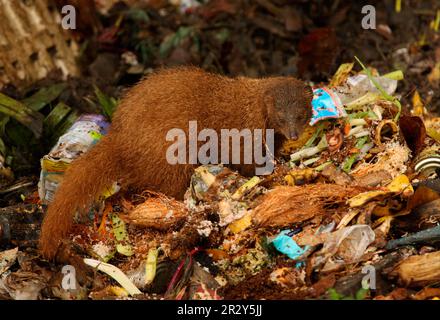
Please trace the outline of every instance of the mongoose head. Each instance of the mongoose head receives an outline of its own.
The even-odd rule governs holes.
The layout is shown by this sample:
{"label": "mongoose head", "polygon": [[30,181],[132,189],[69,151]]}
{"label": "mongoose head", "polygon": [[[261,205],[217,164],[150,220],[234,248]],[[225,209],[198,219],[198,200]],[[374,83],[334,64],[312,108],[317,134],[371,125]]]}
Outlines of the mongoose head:
{"label": "mongoose head", "polygon": [[284,78],[276,78],[269,86],[264,95],[264,102],[267,108],[268,128],[275,130],[275,134],[279,134],[285,138],[296,140],[303,132],[310,121],[312,114],[312,108],[311,104],[313,97],[313,92],[310,86],[299,80],[289,77]]}

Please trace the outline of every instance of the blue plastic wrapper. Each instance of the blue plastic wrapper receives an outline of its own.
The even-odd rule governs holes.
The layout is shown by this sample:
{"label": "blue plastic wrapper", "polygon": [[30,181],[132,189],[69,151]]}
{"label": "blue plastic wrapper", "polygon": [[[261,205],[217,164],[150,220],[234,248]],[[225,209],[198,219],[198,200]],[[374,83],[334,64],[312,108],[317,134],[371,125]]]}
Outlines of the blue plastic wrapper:
{"label": "blue plastic wrapper", "polygon": [[329,89],[324,87],[324,88],[313,89],[314,96],[312,102],[312,108],[313,112],[311,120],[309,125],[313,125],[322,120],[338,118],[346,116],[346,113],[344,108],[339,97],[333,92]]}
{"label": "blue plastic wrapper", "polygon": [[294,260],[299,258],[299,257],[305,253],[306,249],[301,248],[291,237],[291,230],[285,230],[281,232],[277,236],[272,242],[276,249],[280,252],[287,255],[290,258]]}

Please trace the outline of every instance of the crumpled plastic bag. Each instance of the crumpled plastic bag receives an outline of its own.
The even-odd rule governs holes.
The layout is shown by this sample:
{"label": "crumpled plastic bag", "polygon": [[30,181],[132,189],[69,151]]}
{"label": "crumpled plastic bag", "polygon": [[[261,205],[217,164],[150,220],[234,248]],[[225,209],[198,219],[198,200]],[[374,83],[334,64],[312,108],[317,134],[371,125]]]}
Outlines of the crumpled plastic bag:
{"label": "crumpled plastic bag", "polygon": [[326,261],[322,271],[329,271],[343,264],[358,262],[365,252],[367,248],[375,239],[375,233],[369,225],[359,224],[343,228],[330,234],[326,237],[324,245],[321,251],[321,262]]}
{"label": "crumpled plastic bag", "polygon": [[361,258],[367,248],[375,239],[375,234],[369,225],[354,225],[339,230],[329,235],[324,245],[323,250],[336,253],[347,262],[356,262]]}

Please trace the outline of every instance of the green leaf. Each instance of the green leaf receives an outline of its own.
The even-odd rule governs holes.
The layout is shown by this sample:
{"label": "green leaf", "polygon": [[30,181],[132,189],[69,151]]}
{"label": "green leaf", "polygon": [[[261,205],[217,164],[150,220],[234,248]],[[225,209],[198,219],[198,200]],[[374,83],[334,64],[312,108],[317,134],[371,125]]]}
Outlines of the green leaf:
{"label": "green leaf", "polygon": [[321,136],[322,132],[324,128],[324,124],[325,123],[321,122],[319,123],[318,123],[317,127],[314,133],[311,138],[307,141],[303,148],[307,148],[312,146],[316,139]]}
{"label": "green leaf", "polygon": [[191,27],[182,26],[173,34],[168,35],[163,41],[160,46],[159,51],[160,56],[163,58],[167,56],[173,48],[179,45],[181,41],[191,35],[193,28]]}
{"label": "green leaf", "polygon": [[97,86],[94,86],[96,96],[105,116],[107,116],[110,120],[118,104],[118,101],[112,97],[108,96],[101,91]]}
{"label": "green leaf", "polygon": [[343,167],[342,168],[344,172],[348,173],[350,172],[353,165],[357,159],[358,157],[358,153],[357,153],[348,157],[344,163]]}
{"label": "green leaf", "polygon": [[0,137],[0,156],[1,154],[4,158],[6,155],[6,146],[3,140]]}
{"label": "green leaf", "polygon": [[331,300],[342,300],[343,296],[338,293],[334,288],[329,288],[327,292]]}
{"label": "green leaf", "polygon": [[0,112],[15,119],[23,125],[30,129],[37,138],[40,138],[42,133],[43,127],[43,116],[40,112],[35,111],[24,104],[1,93],[0,94]]}
{"label": "green leaf", "polygon": [[396,71],[388,73],[382,76],[393,80],[402,80],[404,79],[404,75],[402,71],[400,70],[396,70]]}
{"label": "green leaf", "polygon": [[10,117],[4,114],[1,114],[0,112],[0,136],[1,136],[5,135],[6,131],[6,126],[10,119]]}
{"label": "green leaf", "polygon": [[55,130],[57,126],[58,127],[71,111],[71,108],[62,102],[61,102],[56,105],[56,106],[43,121],[43,125],[45,129],[45,130],[48,134],[52,134]]}
{"label": "green leaf", "polygon": [[42,88],[34,94],[26,99],[22,100],[22,102],[34,111],[38,111],[48,104],[52,102],[59,97],[59,96],[66,88],[68,84],[62,83],[56,84],[48,87]]}
{"label": "green leaf", "polygon": [[147,284],[152,283],[156,275],[157,261],[159,250],[155,248],[150,248],[148,254],[147,259],[145,267],[145,283]]}
{"label": "green leaf", "polygon": [[51,145],[55,144],[59,137],[65,133],[74,123],[78,118],[79,116],[78,112],[74,109],[61,123],[61,124],[56,127],[50,136],[50,143]]}
{"label": "green leaf", "polygon": [[319,172],[320,171],[321,171],[328,165],[332,163],[332,161],[328,161],[314,168],[314,170]]}
{"label": "green leaf", "polygon": [[364,136],[364,137],[359,138],[355,146],[357,149],[361,149],[365,144],[368,140],[369,138],[368,136]]}
{"label": "green leaf", "polygon": [[356,296],[356,300],[364,300],[366,297],[369,291],[368,289],[361,288],[358,292],[357,290]]}
{"label": "green leaf", "polygon": [[127,256],[132,256],[134,254],[133,249],[131,245],[118,243],[116,246],[116,250],[121,254]]}
{"label": "green leaf", "polygon": [[358,111],[360,112],[356,112],[348,114],[348,119],[360,119],[364,118],[369,115],[369,112],[367,111]]}
{"label": "green leaf", "polygon": [[10,141],[16,146],[20,147],[24,149],[30,150],[30,145],[35,143],[36,141],[34,137],[32,132],[27,128],[23,126],[15,120],[11,120],[7,126],[6,133],[7,131],[6,137],[7,137],[6,141],[9,143]]}
{"label": "green leaf", "polygon": [[140,9],[136,8],[132,8],[127,11],[127,16],[133,20],[137,22],[149,23],[150,22],[150,18],[145,10]]}
{"label": "green leaf", "polygon": [[[347,158],[342,168],[346,173],[349,173],[350,172],[353,165],[357,160],[359,155],[359,153],[355,153]],[[361,149],[365,144],[368,140],[368,136],[364,136],[364,137],[359,138],[355,146],[357,149]]]}
{"label": "green leaf", "polygon": [[135,48],[137,52],[139,52],[141,59],[142,64],[147,64],[150,60],[154,59],[155,53],[155,48],[150,39],[144,39],[140,40],[136,40],[135,43]]}
{"label": "green leaf", "polygon": [[380,92],[385,99],[395,104],[398,108],[398,112],[393,120],[397,122],[399,118],[401,113],[402,107],[399,100],[396,98],[388,94],[373,77],[370,70],[365,67],[364,65],[356,55],[355,58],[361,66],[366,73],[368,77],[370,80]]}

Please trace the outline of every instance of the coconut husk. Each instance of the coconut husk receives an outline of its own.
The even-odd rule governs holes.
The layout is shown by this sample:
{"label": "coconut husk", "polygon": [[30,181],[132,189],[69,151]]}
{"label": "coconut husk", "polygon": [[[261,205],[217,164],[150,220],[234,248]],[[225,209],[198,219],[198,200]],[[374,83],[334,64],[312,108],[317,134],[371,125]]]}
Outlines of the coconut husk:
{"label": "coconut husk", "polygon": [[263,196],[260,203],[253,211],[253,225],[260,227],[280,227],[302,222],[313,218],[319,215],[325,215],[329,213],[327,206],[331,205],[333,207],[338,205],[342,206],[346,206],[346,200],[362,192],[369,190],[369,188],[357,186],[343,186],[334,184],[330,184],[316,183],[318,184],[299,186],[283,186],[277,187]]}
{"label": "coconut husk", "polygon": [[126,215],[120,217],[127,223],[138,226],[152,228],[164,231],[174,227],[178,225],[185,220],[188,215],[188,212],[184,204],[160,194],[155,194],[157,196],[148,198],[146,201],[137,206]]}

